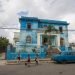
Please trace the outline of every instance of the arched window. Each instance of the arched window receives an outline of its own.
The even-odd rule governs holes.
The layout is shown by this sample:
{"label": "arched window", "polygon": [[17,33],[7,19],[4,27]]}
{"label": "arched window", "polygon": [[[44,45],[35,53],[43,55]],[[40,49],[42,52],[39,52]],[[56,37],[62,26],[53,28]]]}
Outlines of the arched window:
{"label": "arched window", "polygon": [[63,46],[64,44],[64,38],[61,37],[60,40],[60,45]]}
{"label": "arched window", "polygon": [[26,43],[31,43],[31,36],[29,34],[26,38]]}

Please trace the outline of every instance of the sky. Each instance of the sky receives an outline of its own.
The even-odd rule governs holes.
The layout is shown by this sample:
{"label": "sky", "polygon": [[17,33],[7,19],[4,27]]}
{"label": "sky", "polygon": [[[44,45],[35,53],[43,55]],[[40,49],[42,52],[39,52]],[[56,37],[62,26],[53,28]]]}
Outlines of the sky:
{"label": "sky", "polygon": [[[35,17],[46,19],[57,20],[61,20],[66,21],[71,24],[68,26],[68,29],[71,30],[75,30],[75,20],[74,22],[75,18],[75,0],[0,0],[0,27],[6,27],[15,28],[19,28],[20,26],[18,18],[20,17],[20,15]],[[15,30],[11,29],[11,30],[6,29],[2,30],[4,29],[0,29],[0,36],[3,36],[8,38],[9,40],[10,38],[10,42],[12,42],[13,36],[14,34],[12,33],[19,30]],[[74,39],[75,35],[75,31],[69,31],[69,35],[68,33],[69,37],[69,42],[75,42],[75,37]]]}

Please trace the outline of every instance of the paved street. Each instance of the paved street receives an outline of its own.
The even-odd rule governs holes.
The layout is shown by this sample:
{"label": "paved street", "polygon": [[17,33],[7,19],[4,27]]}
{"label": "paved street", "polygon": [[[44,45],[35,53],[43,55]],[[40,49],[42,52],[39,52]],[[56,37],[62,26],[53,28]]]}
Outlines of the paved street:
{"label": "paved street", "polygon": [[61,64],[47,63],[43,63],[41,64],[37,66],[36,66],[33,64],[31,64],[31,67],[29,67],[22,65],[3,65],[1,66],[0,64],[0,75],[75,75],[75,64]]}

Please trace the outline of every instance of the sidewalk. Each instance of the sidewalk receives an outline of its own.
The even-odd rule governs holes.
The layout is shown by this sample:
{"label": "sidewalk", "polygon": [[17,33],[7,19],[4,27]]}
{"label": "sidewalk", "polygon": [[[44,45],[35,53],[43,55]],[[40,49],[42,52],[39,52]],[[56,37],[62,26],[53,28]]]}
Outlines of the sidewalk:
{"label": "sidewalk", "polygon": [[[0,60],[0,66],[3,65],[17,65],[18,64],[17,61],[19,60]],[[40,63],[51,63],[55,61],[53,61],[49,58],[44,58],[46,59],[39,59]],[[35,59],[31,59],[31,64],[34,64],[35,63]],[[26,58],[25,60],[21,60],[21,64],[24,64],[25,62],[26,60],[27,62]]]}
{"label": "sidewalk", "polygon": [[2,65],[6,65],[6,60],[0,60],[0,67]]}
{"label": "sidewalk", "polygon": [[[19,60],[7,60],[6,63],[8,65],[17,65],[18,64],[17,61]],[[49,63],[53,62],[50,58],[47,58],[43,59],[39,59],[40,63]],[[20,60],[21,64],[23,64],[28,60],[24,59],[26,60]],[[35,59],[31,59],[31,64],[34,64],[35,63]]]}

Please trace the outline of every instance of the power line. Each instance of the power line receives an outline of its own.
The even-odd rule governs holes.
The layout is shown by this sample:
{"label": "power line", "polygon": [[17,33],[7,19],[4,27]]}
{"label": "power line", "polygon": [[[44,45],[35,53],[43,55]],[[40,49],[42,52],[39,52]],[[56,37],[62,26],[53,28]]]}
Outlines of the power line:
{"label": "power line", "polygon": [[9,29],[20,30],[19,28],[10,28],[0,27],[0,29]]}
{"label": "power line", "polygon": [[[24,29],[16,28],[10,28],[0,27],[0,29],[5,29],[12,30],[10,29],[15,30],[41,30],[41,31],[45,29],[46,28],[42,29],[41,28],[35,29],[28,29],[22,28]],[[75,29],[68,29],[66,30],[62,30],[65,31],[75,31]],[[54,31],[54,30],[53,29],[53,31]]]}

